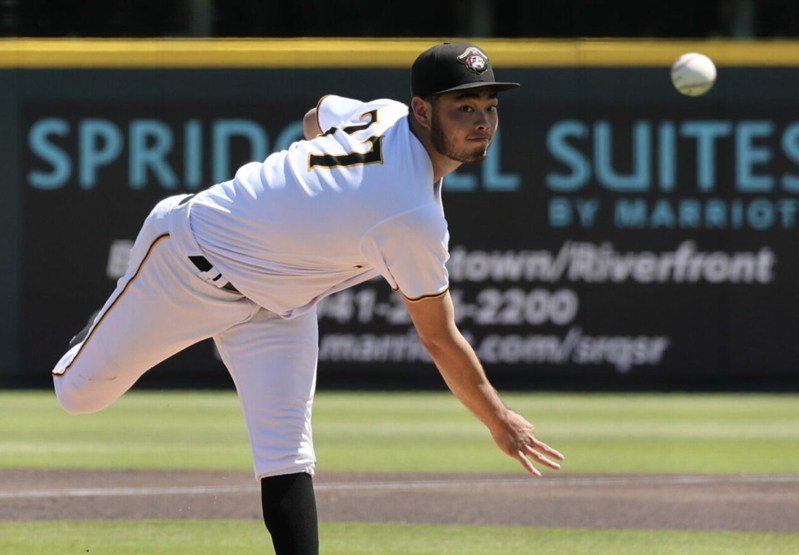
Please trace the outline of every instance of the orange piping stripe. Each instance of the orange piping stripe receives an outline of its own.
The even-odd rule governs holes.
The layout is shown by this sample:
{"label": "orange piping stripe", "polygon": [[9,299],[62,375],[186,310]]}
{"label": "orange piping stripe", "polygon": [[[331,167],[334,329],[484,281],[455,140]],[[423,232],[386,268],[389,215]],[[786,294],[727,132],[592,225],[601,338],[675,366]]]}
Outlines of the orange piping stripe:
{"label": "orange piping stripe", "polygon": [[400,291],[403,297],[410,302],[418,302],[427,299],[431,299],[440,297],[446,294],[449,290],[449,287],[443,291],[435,294],[425,295],[415,298],[410,298]]}
{"label": "orange piping stripe", "polygon": [[169,237],[168,233],[157,237],[150,246],[134,274],[124,287],[119,294],[106,311],[104,311],[97,322],[92,328],[87,336],[82,343],[80,348],[71,361],[64,370],[58,373],[52,372],[54,376],[59,377],[65,375],[69,370],[77,359],[86,344],[92,336],[94,332],[100,325],[105,317],[117,303],[127,290],[128,286],[135,280],[154,247],[161,239]]}

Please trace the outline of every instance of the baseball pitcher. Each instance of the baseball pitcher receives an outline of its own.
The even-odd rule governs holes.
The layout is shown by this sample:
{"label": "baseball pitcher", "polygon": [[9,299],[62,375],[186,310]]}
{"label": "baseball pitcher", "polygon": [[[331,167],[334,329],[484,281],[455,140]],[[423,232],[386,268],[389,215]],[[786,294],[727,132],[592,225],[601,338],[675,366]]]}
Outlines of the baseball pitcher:
{"label": "baseball pitcher", "polygon": [[487,379],[474,352],[456,327],[446,268],[449,235],[442,204],[442,178],[462,165],[484,160],[498,125],[498,93],[519,85],[495,80],[489,57],[470,43],[442,43],[420,54],[411,68],[411,106],[385,99],[364,102],[328,94],[303,117],[305,139],[261,162],[246,163],[232,178],[195,195],[177,195],[161,201],[146,218],[133,247],[129,267],[109,299],[83,332],[75,337],[53,370],[55,390],[62,407],[71,414],[96,412],[111,405],[151,367],[198,341],[212,337],[235,383],[251,441],[255,474],[261,483],[264,520],[278,554],[318,554],[317,516],[312,481],[315,463],[311,424],[318,346],[316,304],[325,297],[379,275],[403,298],[420,338],[453,394],[485,424],[499,448],[534,475],[541,475],[533,462],[556,470],[564,456],[536,438],[532,424],[505,406]]}

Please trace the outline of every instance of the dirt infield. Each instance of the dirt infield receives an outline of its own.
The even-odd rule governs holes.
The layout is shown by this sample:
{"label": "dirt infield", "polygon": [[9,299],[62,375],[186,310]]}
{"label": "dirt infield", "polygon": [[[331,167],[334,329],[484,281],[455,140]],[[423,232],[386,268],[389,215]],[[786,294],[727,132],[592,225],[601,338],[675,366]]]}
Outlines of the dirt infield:
{"label": "dirt infield", "polygon": [[[706,475],[547,475],[543,480],[530,479],[521,474],[442,474],[338,473],[326,472],[317,474],[316,482],[320,519],[330,521],[496,524],[544,527],[643,528],[799,532],[799,475],[710,476]],[[213,518],[260,519],[259,487],[249,472],[72,471],[18,470],[0,470],[0,520],[163,518]]]}

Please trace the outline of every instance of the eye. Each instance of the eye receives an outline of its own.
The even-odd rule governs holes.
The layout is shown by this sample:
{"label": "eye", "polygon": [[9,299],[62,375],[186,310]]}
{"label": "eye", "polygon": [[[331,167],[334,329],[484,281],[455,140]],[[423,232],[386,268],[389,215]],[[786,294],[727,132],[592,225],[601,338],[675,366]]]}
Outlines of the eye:
{"label": "eye", "polygon": [[462,107],[461,105],[460,111],[465,112],[472,112],[474,111],[472,107],[468,105],[463,105]]}

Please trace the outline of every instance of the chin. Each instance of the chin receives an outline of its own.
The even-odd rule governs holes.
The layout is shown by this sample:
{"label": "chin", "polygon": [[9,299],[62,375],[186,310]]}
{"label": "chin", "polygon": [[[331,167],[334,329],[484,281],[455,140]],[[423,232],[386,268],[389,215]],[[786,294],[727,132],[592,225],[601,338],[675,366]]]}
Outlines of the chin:
{"label": "chin", "polygon": [[478,153],[474,153],[470,155],[462,157],[458,160],[464,164],[468,164],[481,162],[486,159],[488,154],[487,150]]}

